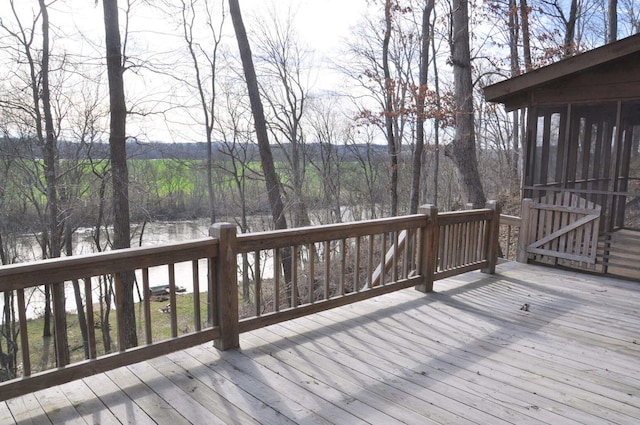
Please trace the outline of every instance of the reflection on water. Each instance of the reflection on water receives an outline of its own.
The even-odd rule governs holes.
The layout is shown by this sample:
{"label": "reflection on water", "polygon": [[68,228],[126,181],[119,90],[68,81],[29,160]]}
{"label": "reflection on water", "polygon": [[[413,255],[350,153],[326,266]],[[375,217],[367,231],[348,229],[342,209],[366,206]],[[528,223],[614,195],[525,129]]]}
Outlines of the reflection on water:
{"label": "reflection on water", "polygon": [[[146,225],[140,238],[141,227],[133,230],[132,246],[152,246],[198,239],[208,236],[209,227],[207,219],[179,222],[153,222]],[[27,306],[27,317],[32,318],[40,316],[44,313],[44,287],[25,289],[25,294]],[[74,255],[96,253],[95,245],[92,236],[92,228],[76,230],[73,237]],[[18,241],[18,253],[23,262],[35,261],[41,257],[39,245],[33,236],[22,236]],[[175,264],[176,285],[185,288],[187,292],[193,291],[193,279],[191,262]],[[169,281],[167,266],[149,267],[149,286],[167,285]],[[66,307],[68,311],[73,312],[77,310],[72,282],[65,283]],[[201,292],[207,289],[207,263],[204,259],[199,261],[199,282]],[[142,289],[142,273],[137,270],[136,275],[138,282],[139,290],[134,290],[135,300],[139,301]],[[99,299],[98,279],[93,278],[93,301],[97,303]],[[0,300],[0,309],[4,308],[4,299],[3,296]],[[83,300],[84,298],[84,285],[80,284]]]}
{"label": "reflection on water", "polygon": [[[173,222],[152,222],[132,228],[132,239],[131,246],[153,246],[186,241],[207,237],[209,233],[209,219],[198,219],[200,220]],[[41,249],[35,237],[30,234],[18,238],[17,253],[21,262],[28,262],[41,259]],[[88,254],[96,252],[91,228],[77,229],[73,236],[73,247],[74,255]],[[44,312],[44,286],[25,290],[28,318],[40,317]],[[193,271],[191,261],[175,264],[176,286],[182,287],[188,292],[193,292]],[[168,266],[149,267],[149,283],[151,287],[169,284]],[[272,251],[262,251],[258,262],[260,266],[260,277],[265,280],[273,277],[274,265]],[[207,261],[203,259],[198,262],[198,276],[200,292],[207,291]],[[77,311],[72,282],[65,282],[66,310],[73,312]],[[139,302],[142,289],[142,271],[136,271],[138,289],[134,289],[135,300]],[[247,278],[252,279],[255,273],[255,256],[251,253],[247,258],[249,274]],[[250,218],[254,227],[261,228],[269,221],[267,217],[254,216]],[[100,299],[98,278],[93,278],[93,300],[97,303]],[[341,212],[343,221],[354,219],[353,211],[345,207]],[[319,217],[329,215],[316,210],[311,216],[312,224],[319,224]],[[239,285],[243,281],[242,270],[238,271]],[[83,300],[85,299],[84,286],[81,282],[80,286]],[[4,298],[0,296],[0,310],[4,305]],[[239,258],[239,264],[243,260]]]}

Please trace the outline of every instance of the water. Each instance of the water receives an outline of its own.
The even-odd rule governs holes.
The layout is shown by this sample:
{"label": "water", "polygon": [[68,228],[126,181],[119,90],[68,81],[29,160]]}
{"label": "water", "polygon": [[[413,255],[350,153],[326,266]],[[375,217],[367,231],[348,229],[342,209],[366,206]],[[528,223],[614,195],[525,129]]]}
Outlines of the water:
{"label": "water", "polygon": [[[209,223],[208,218],[190,221],[168,222],[159,221],[147,223],[143,230],[140,226],[132,228],[132,246],[153,246],[186,241],[207,237],[209,233]],[[33,318],[40,316],[44,313],[44,287],[25,289],[25,294],[27,305],[27,318]],[[34,261],[40,259],[40,249],[34,235],[24,235],[18,239],[17,251],[22,262]],[[80,228],[73,234],[73,245],[74,255],[88,254],[96,252],[92,235],[92,228]],[[176,285],[185,289],[186,293],[194,291],[191,261],[175,264],[175,273]],[[169,281],[167,266],[149,267],[149,286],[168,285]],[[260,258],[260,276],[264,279],[272,278],[274,274],[273,257],[271,251],[262,251]],[[66,309],[70,312],[77,311],[72,283],[65,283]],[[201,293],[207,290],[207,261],[203,258],[199,263],[199,283]],[[134,298],[136,302],[140,300],[137,292],[142,290],[142,271],[136,271],[139,290],[134,290]],[[259,227],[269,220],[265,217],[251,217],[252,227]],[[353,211],[345,207],[341,212],[343,221],[354,219]],[[94,278],[93,288],[93,299],[95,303],[100,299],[97,278]],[[327,216],[326,212],[320,211],[313,211],[310,218],[314,223],[322,216]],[[255,263],[254,254],[250,253],[247,257],[251,271]],[[242,259],[239,255],[238,282],[242,284],[242,268],[240,264]],[[83,300],[85,299],[84,286],[81,281],[80,285]],[[4,305],[4,297],[0,297],[0,310]],[[144,232],[141,239],[140,231]]]}
{"label": "water", "polygon": [[[203,219],[194,221],[174,222],[157,222],[149,223],[145,226],[141,246],[153,246],[199,239],[208,236],[209,228],[208,220]],[[26,307],[27,318],[34,318],[43,315],[45,306],[44,287],[25,289]],[[96,252],[92,238],[92,229],[84,228],[75,232],[73,236],[74,255],[87,254]],[[34,237],[26,235],[18,239],[17,251],[24,263],[38,259],[39,247]],[[188,292],[193,292],[193,282],[191,262],[175,264],[176,285],[182,287]],[[170,282],[166,265],[149,268],[149,278],[150,286],[166,285]],[[66,307],[69,312],[77,312],[72,282],[65,282]],[[201,291],[206,290],[207,274],[207,263],[204,259],[199,261],[199,279]],[[93,301],[98,302],[100,296],[96,277],[94,278],[93,291]],[[131,246],[139,246],[141,228],[134,229],[134,239]],[[142,272],[136,271],[140,292],[142,291]],[[83,301],[85,299],[84,286],[82,282],[80,284]],[[4,296],[0,300],[0,309],[4,308]],[[138,291],[134,290],[136,303],[139,300]]]}

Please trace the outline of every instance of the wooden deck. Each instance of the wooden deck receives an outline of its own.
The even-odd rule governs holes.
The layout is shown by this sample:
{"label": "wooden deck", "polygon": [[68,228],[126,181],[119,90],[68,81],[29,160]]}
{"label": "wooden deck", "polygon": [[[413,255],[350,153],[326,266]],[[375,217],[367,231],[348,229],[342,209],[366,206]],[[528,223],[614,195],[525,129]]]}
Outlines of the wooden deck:
{"label": "wooden deck", "polygon": [[122,423],[213,424],[217,423],[312,424],[414,424],[437,423],[470,424],[640,424],[640,287],[635,283],[515,263],[500,263],[495,276],[475,272],[436,282],[435,293],[425,294],[409,289],[241,335],[242,350],[219,352],[207,344],[0,403],[0,423]]}

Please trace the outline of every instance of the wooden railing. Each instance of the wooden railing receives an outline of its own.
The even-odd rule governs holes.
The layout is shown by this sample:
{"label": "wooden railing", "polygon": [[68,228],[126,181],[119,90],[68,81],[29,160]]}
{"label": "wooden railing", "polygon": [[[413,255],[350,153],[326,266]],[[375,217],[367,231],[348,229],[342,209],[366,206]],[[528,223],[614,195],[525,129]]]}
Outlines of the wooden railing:
{"label": "wooden railing", "polygon": [[[213,293],[215,283],[211,278],[203,285],[200,275],[200,260],[204,260],[206,269],[215,266],[218,253],[218,241],[214,237],[189,242],[148,248],[135,248],[0,267],[0,288],[6,308],[8,303],[14,303],[16,316],[13,323],[7,323],[4,311],[2,317],[3,334],[16,324],[16,350],[22,377],[0,383],[0,399],[5,399],[46,387],[112,369],[174,351],[186,346],[195,345],[219,338],[220,328],[216,322],[214,306],[200,303],[200,292]],[[71,329],[67,324],[71,316],[65,311],[53,311],[55,327],[53,337],[33,338],[32,334],[42,335],[42,329],[32,329],[37,322],[27,317],[26,294],[30,297],[43,290],[45,285],[64,287],[65,282],[80,281],[84,299],[82,309],[86,317],[88,354],[78,361],[60,362],[57,354],[52,365],[46,364],[35,348],[37,343],[42,353],[46,354],[45,344],[57,346],[56,353],[67,347],[71,332],[77,332],[77,328]],[[127,349],[124,339],[126,324],[122,314],[123,290],[122,273],[135,271],[142,283],[142,301],[137,307],[138,321],[137,329],[141,345]],[[163,268],[169,282],[168,326],[170,334],[165,336],[153,334],[149,270]],[[182,263],[193,270],[193,317],[179,317],[176,302],[175,266]],[[116,336],[111,350],[105,348],[104,338],[96,338],[96,328],[110,327],[111,323],[103,320],[100,313],[109,307],[115,315]],[[103,295],[99,300],[95,295],[101,291]],[[189,323],[189,331],[184,331],[185,323]],[[105,291],[114,291],[105,297]],[[212,275],[209,269],[205,275]]]}
{"label": "wooden railing", "polygon": [[510,260],[516,260],[518,256],[519,242],[519,238],[522,221],[521,217],[510,215],[501,214],[500,221],[500,244],[503,258]]}
{"label": "wooden railing", "polygon": [[[237,235],[235,225],[217,224],[210,228],[210,238],[152,248],[137,248],[0,267],[0,291],[5,302],[15,306],[17,317],[1,316],[3,329],[14,329],[15,345],[19,365],[17,378],[0,383],[0,400],[6,399],[210,341],[221,350],[238,347],[240,333],[412,286],[424,292],[431,291],[436,280],[478,269],[493,274],[497,260],[500,206],[491,201],[484,209],[438,214],[437,208],[425,206],[416,215],[351,223]],[[56,354],[57,363],[44,370],[32,365],[40,363],[35,348],[42,338],[32,338],[34,322],[27,315],[27,296],[47,285],[65,289],[65,283],[80,283],[84,300],[81,309],[88,324],[85,354],[76,359]],[[136,325],[126,323],[123,314],[124,276],[133,273],[143,288],[136,306]],[[64,310],[53,312],[56,325],[54,343],[55,347],[68,347],[71,329],[68,324],[73,316]],[[95,327],[108,327],[105,310],[112,302],[117,337],[110,351],[104,338],[97,338]],[[168,292],[160,314],[150,290],[152,275],[166,277]],[[177,295],[176,267],[191,275],[192,292]],[[140,345],[130,348],[124,336],[127,326],[136,326]],[[58,300],[53,305],[64,305],[64,300]],[[50,292],[64,295],[64,289]]]}

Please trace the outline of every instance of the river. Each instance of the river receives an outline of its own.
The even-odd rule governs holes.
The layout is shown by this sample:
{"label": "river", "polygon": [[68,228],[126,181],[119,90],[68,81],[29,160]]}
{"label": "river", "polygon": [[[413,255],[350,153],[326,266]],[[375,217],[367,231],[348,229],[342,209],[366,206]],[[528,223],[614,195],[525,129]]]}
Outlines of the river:
{"label": "river", "polygon": [[[147,223],[144,230],[141,246],[152,246],[198,239],[208,236],[209,227],[207,219],[173,222],[157,222]],[[25,291],[27,306],[27,318],[36,318],[44,313],[44,297],[43,286]],[[73,236],[74,255],[95,253],[94,244],[92,238],[92,229],[82,228],[76,231]],[[25,235],[18,238],[18,253],[24,262],[38,260],[39,247],[33,236]],[[191,262],[175,264],[176,285],[184,288],[186,292],[192,292],[193,288]],[[164,285],[168,284],[168,275],[166,266],[149,268],[150,286]],[[65,283],[66,307],[69,312],[77,312],[72,282]],[[206,260],[202,259],[199,265],[199,276],[201,288],[206,288],[207,276]],[[99,298],[97,286],[95,283],[93,298],[96,302]],[[140,241],[138,228],[133,244]],[[0,309],[4,308],[4,296],[0,300]],[[142,282],[140,270],[137,273],[138,281]],[[136,290],[136,301],[139,301]]]}
{"label": "river", "polygon": [[[132,246],[152,246],[187,241],[207,237],[209,233],[209,219],[199,219],[190,221],[176,221],[172,222],[158,221],[147,223],[144,229],[143,236],[140,245],[140,228],[132,228],[133,237]],[[33,235],[24,235],[18,238],[17,250],[22,262],[34,261],[40,258],[40,249]],[[82,228],[73,233],[73,245],[74,255],[88,254],[96,252],[92,238],[92,228]],[[27,317],[32,318],[40,316],[44,313],[44,286],[24,291],[27,303]],[[175,264],[176,285],[183,288],[187,292],[193,292],[192,268],[191,261]],[[168,275],[166,265],[149,268],[149,278],[150,286],[168,285]],[[77,308],[72,283],[68,281],[65,285],[66,301],[66,307],[69,312],[75,312]],[[260,261],[261,267],[260,276],[267,279],[273,277],[273,265],[272,258],[262,257]],[[206,288],[207,276],[207,267],[206,260],[199,261],[199,279],[201,291]],[[254,225],[258,227],[268,220],[265,216],[250,217]],[[343,220],[353,220],[353,212],[348,208],[342,208]],[[100,300],[96,280],[93,297],[94,301]],[[253,255],[248,255],[249,267],[253,267]],[[137,278],[140,283],[140,292],[142,279],[141,272],[137,271]],[[4,297],[0,297],[0,310],[4,305]],[[134,291],[136,301],[139,301],[138,291]],[[238,280],[242,281],[241,271],[239,269]],[[317,218],[312,214],[311,221]],[[318,215],[323,213],[316,211]]]}

